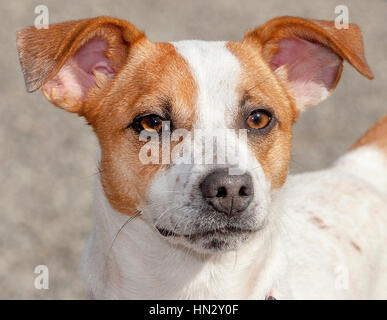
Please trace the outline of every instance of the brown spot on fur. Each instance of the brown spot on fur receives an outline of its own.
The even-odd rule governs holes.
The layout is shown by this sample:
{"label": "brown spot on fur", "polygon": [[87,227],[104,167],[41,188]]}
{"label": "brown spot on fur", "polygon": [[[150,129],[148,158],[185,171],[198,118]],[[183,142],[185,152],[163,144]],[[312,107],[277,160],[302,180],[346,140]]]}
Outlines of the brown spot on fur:
{"label": "brown spot on fur", "polygon": [[320,229],[327,229],[328,227],[321,218],[315,216],[311,218],[311,221],[317,225]]}
{"label": "brown spot on fur", "polygon": [[386,116],[381,119],[360,138],[351,149],[353,150],[367,145],[372,145],[384,151],[387,158],[387,116]]}
{"label": "brown spot on fur", "polygon": [[350,242],[350,243],[355,249],[356,250],[359,252],[361,252],[361,249],[359,245],[353,241]]}

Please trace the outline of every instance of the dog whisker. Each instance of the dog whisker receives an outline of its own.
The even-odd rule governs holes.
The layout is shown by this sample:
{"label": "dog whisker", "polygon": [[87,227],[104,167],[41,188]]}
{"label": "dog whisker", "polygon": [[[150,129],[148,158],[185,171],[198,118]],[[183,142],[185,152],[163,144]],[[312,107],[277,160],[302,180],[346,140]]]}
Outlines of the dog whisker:
{"label": "dog whisker", "polygon": [[105,278],[107,266],[108,261],[110,253],[113,247],[116,240],[123,229],[133,220],[141,215],[141,211],[137,211],[134,215],[129,217],[121,226],[116,233],[112,240],[105,257],[106,258],[105,263],[105,265],[103,273],[103,278]]}
{"label": "dog whisker", "polygon": [[127,224],[140,215],[141,215],[141,212],[139,211],[137,211],[136,214],[128,218],[125,222],[119,229],[113,239],[111,245],[109,249],[109,251],[111,250],[113,246],[115,241],[120,233]]}

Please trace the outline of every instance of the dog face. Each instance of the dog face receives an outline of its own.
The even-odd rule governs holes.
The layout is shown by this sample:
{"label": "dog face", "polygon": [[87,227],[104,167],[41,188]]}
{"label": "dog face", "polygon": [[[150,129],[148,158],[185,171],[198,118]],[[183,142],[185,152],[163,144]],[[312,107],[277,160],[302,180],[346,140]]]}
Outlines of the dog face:
{"label": "dog face", "polygon": [[[270,201],[270,188],[280,186],[285,178],[289,160],[292,118],[291,103],[268,66],[259,59],[248,61],[249,65],[243,66],[242,60],[246,55],[248,60],[252,55],[248,44],[216,42],[185,41],[172,44],[174,53],[184,59],[185,65],[174,69],[184,70],[185,76],[193,84],[189,90],[191,103],[188,108],[193,114],[187,113],[181,121],[190,134],[182,144],[181,150],[186,146],[193,152],[202,151],[203,161],[195,161],[194,156],[185,163],[177,163],[180,158],[172,155],[171,164],[166,168],[157,172],[150,182],[146,196],[147,201],[140,206],[142,212],[168,240],[201,250],[234,249],[251,234],[263,227]],[[174,128],[179,113],[179,92],[170,92],[172,113],[177,115],[168,118]],[[216,142],[216,152],[208,157],[209,150],[201,145],[201,136],[207,138],[206,142],[213,138]],[[223,151],[234,146],[238,147],[238,153],[228,153],[224,161],[218,161]],[[258,79],[264,75],[266,85],[261,86],[254,79]],[[275,154],[282,154],[275,162]],[[240,169],[234,175],[232,169]]]}
{"label": "dog face", "polygon": [[121,20],[103,17],[53,25],[48,30],[24,29],[19,32],[17,41],[20,59],[28,90],[33,91],[41,87],[48,100],[60,107],[85,117],[98,136],[101,152],[100,170],[102,183],[107,199],[117,211],[130,216],[140,210],[147,222],[169,242],[203,252],[235,249],[252,234],[264,227],[270,207],[270,192],[284,184],[290,160],[291,128],[300,111],[325,99],[336,86],[342,71],[342,62],[344,58],[366,77],[373,77],[364,58],[360,32],[355,24],[347,30],[335,30],[333,23],[286,17],[273,19],[258,29],[248,32],[241,42],[220,42],[186,41],[174,43],[153,43],[129,23]]}

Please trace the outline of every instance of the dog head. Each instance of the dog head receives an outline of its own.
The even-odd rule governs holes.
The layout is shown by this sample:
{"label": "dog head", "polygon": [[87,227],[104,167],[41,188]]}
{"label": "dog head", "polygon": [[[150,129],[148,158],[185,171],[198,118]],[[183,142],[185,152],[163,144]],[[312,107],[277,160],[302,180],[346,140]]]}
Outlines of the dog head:
{"label": "dog head", "polygon": [[21,30],[17,36],[18,51],[27,89],[31,92],[41,88],[46,98],[57,106],[85,117],[96,133],[101,148],[100,177],[105,194],[112,207],[123,214],[132,215],[139,210],[162,239],[203,252],[235,249],[253,233],[264,227],[270,207],[270,192],[280,187],[286,179],[290,158],[292,126],[301,111],[327,98],[340,80],[344,58],[363,75],[371,79],[372,74],[365,60],[360,29],[352,23],[348,29],[336,29],[333,22],[287,17],[275,18],[257,29],[247,32],[241,42],[224,42],[184,41],[174,43],[152,43],[129,22],[107,17],[96,18],[50,25],[48,29],[38,30],[32,27]]}

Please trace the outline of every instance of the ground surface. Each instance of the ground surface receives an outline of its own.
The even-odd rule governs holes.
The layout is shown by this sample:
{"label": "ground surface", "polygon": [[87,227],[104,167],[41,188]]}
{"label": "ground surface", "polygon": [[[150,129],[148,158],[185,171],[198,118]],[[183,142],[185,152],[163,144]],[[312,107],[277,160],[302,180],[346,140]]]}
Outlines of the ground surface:
{"label": "ground surface", "polygon": [[[282,15],[296,15],[313,18],[334,20],[334,9],[337,4],[345,4],[349,6],[350,21],[358,23],[363,31],[367,58],[376,78],[371,82],[362,77],[347,64],[340,84],[332,97],[303,115],[295,127],[293,158],[291,170],[295,172],[321,168],[328,165],[345,150],[370,126],[387,111],[387,55],[386,19],[387,9],[387,0],[363,1],[311,1],[303,0],[265,1],[259,0],[237,1],[228,0],[162,1],[139,0],[107,1],[100,0],[86,1],[6,1],[2,0],[0,6],[0,95],[0,298],[14,299],[19,298],[61,298],[68,299],[84,297],[84,290],[78,272],[80,254],[91,228],[91,182],[96,172],[95,151],[95,141],[91,130],[82,119],[53,107],[46,101],[41,93],[27,94],[18,64],[15,46],[15,31],[24,26],[33,24],[35,18],[34,7],[39,4],[46,4],[50,10],[50,23],[102,15],[110,15],[126,19],[145,31],[152,41],[165,41],[187,39],[222,40],[240,39],[246,29],[256,26],[275,16]],[[49,290],[35,290],[34,285],[34,267],[41,264],[48,265],[50,273]]]}

